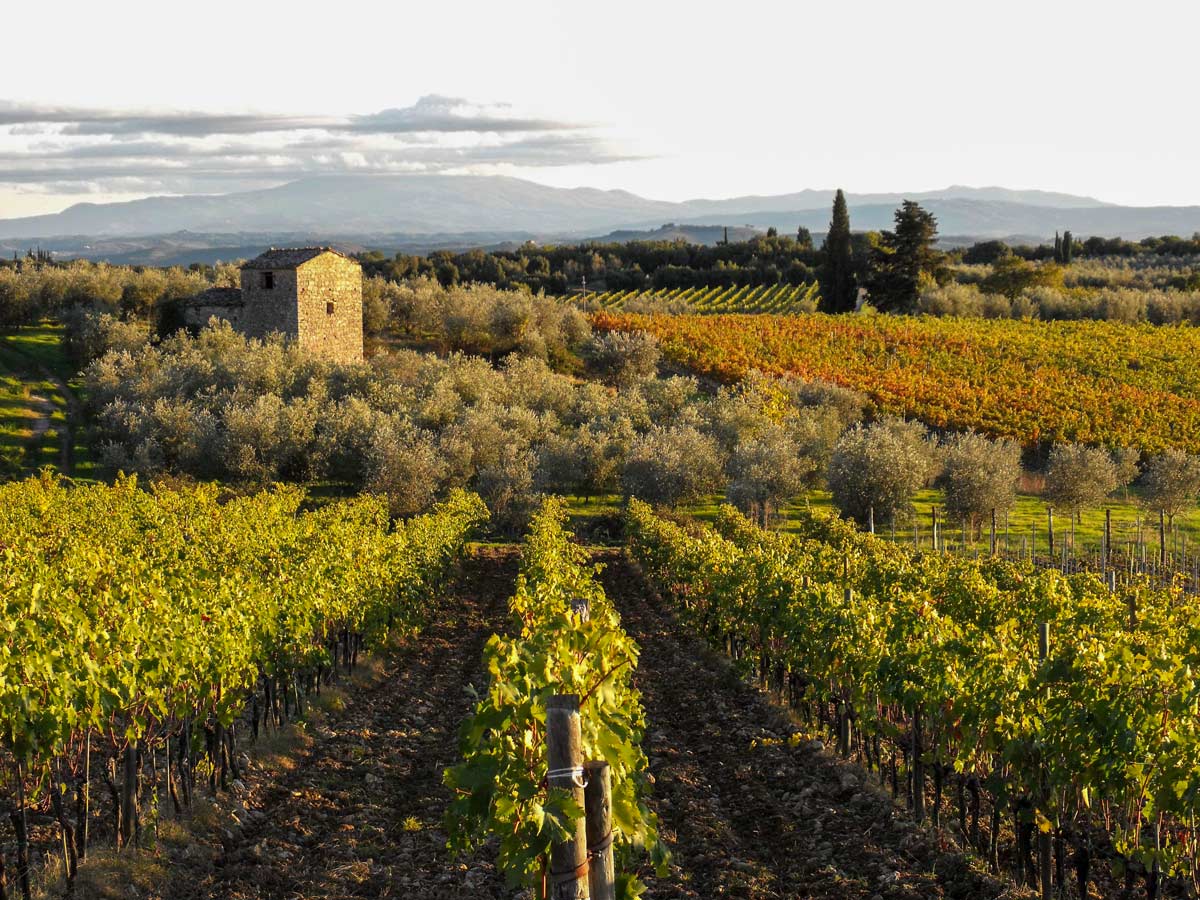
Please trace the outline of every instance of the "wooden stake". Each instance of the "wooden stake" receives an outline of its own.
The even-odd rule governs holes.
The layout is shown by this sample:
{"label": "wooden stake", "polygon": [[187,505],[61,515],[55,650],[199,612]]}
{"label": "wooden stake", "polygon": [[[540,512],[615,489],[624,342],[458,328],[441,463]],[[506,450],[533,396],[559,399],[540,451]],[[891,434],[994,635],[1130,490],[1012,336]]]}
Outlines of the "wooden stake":
{"label": "wooden stake", "polygon": [[[568,790],[581,810],[585,805],[581,728],[578,695],[554,695],[547,704],[546,717],[548,765],[547,783],[549,787]],[[573,822],[572,835],[565,840],[552,844],[548,875],[548,900],[590,900],[585,816]]]}
{"label": "wooden stake", "polygon": [[[1053,896],[1052,871],[1052,834],[1048,831],[1038,830],[1038,840],[1039,862],[1042,900],[1052,900]],[[1039,659],[1044,662],[1048,658],[1050,637],[1050,624],[1042,621],[1039,625]],[[1046,787],[1046,774],[1043,769],[1042,776],[1042,798],[1044,804],[1048,799],[1048,791]]]}
{"label": "wooden stake", "polygon": [[1166,536],[1165,515],[1164,511],[1160,509],[1159,514],[1159,531],[1160,543],[1159,562],[1160,574],[1165,572],[1167,548],[1166,545]]}
{"label": "wooden stake", "polygon": [[1106,508],[1105,513],[1105,522],[1103,542],[1103,556],[1102,567],[1104,571],[1108,571],[1111,551],[1111,508]]}
{"label": "wooden stake", "polygon": [[611,817],[611,772],[608,763],[601,761],[592,761],[586,764],[587,784],[585,791],[585,812],[589,873],[589,883],[592,900],[616,900],[616,888]]}
{"label": "wooden stake", "polygon": [[136,740],[131,740],[125,749],[123,759],[123,779],[121,787],[121,812],[120,847],[128,847],[135,836],[135,826],[137,795],[137,780],[138,770],[137,765],[138,749]]}

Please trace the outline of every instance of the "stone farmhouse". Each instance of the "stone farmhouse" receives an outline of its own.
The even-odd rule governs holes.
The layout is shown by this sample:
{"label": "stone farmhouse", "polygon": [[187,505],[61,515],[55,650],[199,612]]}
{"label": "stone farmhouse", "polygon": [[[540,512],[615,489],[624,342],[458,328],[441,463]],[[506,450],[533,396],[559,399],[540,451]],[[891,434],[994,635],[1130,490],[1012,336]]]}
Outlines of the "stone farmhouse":
{"label": "stone farmhouse", "polygon": [[358,262],[329,247],[270,249],[241,267],[241,288],[212,288],[186,301],[183,310],[184,325],[194,332],[214,317],[228,321],[235,330],[259,340],[277,332],[320,357],[340,363],[357,362],[363,360],[362,271]]}

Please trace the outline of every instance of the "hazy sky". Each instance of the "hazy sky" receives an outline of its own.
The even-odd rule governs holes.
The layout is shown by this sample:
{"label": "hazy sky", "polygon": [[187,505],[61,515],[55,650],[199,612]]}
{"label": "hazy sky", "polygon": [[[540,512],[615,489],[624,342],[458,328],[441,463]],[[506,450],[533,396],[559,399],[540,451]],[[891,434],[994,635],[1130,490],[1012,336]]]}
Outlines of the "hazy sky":
{"label": "hazy sky", "polygon": [[991,4],[923,0],[720,3],[607,0],[596,5],[572,2],[312,3],[209,0],[205,3],[65,1],[24,27],[10,15],[0,58],[0,217],[55,211],[74,202],[182,192],[214,192],[275,183],[314,171],[502,172],[561,186],[623,188],[654,198],[720,197],[841,186],[851,191],[922,190],[960,184],[1069,191],[1130,204],[1200,204],[1200,120],[1193,107],[1200,2],[1145,0],[1135,5],[1069,0]]}

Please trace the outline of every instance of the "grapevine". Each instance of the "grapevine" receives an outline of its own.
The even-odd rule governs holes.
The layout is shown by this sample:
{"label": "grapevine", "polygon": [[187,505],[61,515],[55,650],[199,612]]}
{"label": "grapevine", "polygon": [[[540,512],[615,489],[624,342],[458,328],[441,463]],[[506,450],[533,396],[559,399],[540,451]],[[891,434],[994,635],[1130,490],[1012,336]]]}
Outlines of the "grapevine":
{"label": "grapevine", "polygon": [[[657,516],[644,504],[631,500],[628,513],[631,550],[654,586],[678,605],[682,618],[715,644],[755,649],[764,679],[779,670],[836,731],[843,752],[855,741],[866,760],[885,773],[887,743],[906,753],[918,816],[925,803],[927,771],[934,782],[932,816],[937,824],[946,788],[958,788],[960,823],[967,820],[967,795],[985,787],[994,803],[988,843],[979,848],[997,865],[1000,816],[1012,815],[1018,844],[1013,853],[1024,876],[1031,872],[1035,834],[1053,841],[1061,863],[1068,840],[1076,842],[1076,860],[1092,853],[1091,835],[1106,822],[1118,866],[1143,875],[1152,897],[1168,876],[1197,880],[1195,815],[1200,804],[1200,629],[1192,602],[1177,590],[1150,590],[1136,583],[1111,594],[1094,575],[1067,576],[992,559],[974,561],[915,551],[860,532],[837,519],[802,518],[798,536],[763,532],[729,507],[721,511],[716,528],[680,525]],[[1037,645],[1043,625],[1051,637],[1044,660]]]}
{"label": "grapevine", "polygon": [[[456,793],[446,817],[453,850],[465,851],[493,837],[498,838],[498,865],[512,885],[542,891],[546,857],[552,843],[568,836],[568,824],[583,815],[566,790],[546,787],[545,704],[556,693],[580,696],[584,758],[608,762],[612,775],[612,823],[618,855],[618,897],[634,898],[644,889],[635,872],[639,855],[646,854],[661,874],[668,856],[658,837],[656,817],[647,806],[648,762],[640,746],[646,725],[639,692],[632,683],[640,648],[621,628],[620,618],[595,578],[598,567],[588,563],[586,550],[571,542],[563,527],[566,517],[563,502],[551,498],[535,516],[522,550],[523,564],[510,605],[513,638],[494,634],[485,648],[485,666],[491,682],[459,735],[463,762],[445,771],[445,783]],[[584,602],[590,611],[586,618],[576,612]]]}

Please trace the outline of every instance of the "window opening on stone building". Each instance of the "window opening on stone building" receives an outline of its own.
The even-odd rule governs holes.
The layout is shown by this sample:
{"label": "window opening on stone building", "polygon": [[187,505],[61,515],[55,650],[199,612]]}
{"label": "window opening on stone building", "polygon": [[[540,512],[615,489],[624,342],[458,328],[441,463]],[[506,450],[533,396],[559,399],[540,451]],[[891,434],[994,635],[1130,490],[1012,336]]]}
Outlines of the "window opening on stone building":
{"label": "window opening on stone building", "polygon": [[274,276],[274,272],[268,271],[262,272],[262,288],[266,290],[270,290],[274,288],[275,284]]}
{"label": "window opening on stone building", "polygon": [[334,301],[327,301],[326,306],[327,315],[334,315],[336,307]]}

